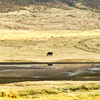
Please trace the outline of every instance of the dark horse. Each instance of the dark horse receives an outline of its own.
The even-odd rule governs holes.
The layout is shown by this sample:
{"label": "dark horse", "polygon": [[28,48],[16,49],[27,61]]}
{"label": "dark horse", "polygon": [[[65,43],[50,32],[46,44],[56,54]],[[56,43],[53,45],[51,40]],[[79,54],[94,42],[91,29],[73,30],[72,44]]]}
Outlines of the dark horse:
{"label": "dark horse", "polygon": [[52,56],[53,54],[53,52],[49,52],[48,51],[47,56]]}

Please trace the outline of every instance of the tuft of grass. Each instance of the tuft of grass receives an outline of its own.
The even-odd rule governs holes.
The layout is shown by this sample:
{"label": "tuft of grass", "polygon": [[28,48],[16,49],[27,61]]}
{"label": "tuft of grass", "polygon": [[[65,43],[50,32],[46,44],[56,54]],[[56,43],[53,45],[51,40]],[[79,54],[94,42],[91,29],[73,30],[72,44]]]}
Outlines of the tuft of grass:
{"label": "tuft of grass", "polygon": [[30,95],[34,95],[39,94],[39,92],[32,90],[26,90],[22,91],[19,91],[19,95],[20,97],[24,97],[25,96],[26,97]]}
{"label": "tuft of grass", "polygon": [[84,90],[89,90],[87,91],[92,90],[99,90],[100,88],[100,84],[90,85],[92,84],[86,84],[88,85],[83,84],[83,85],[74,86],[70,86],[69,89],[69,90],[74,91],[81,90],[79,91]]}
{"label": "tuft of grass", "polygon": [[1,96],[4,97],[6,97],[6,93],[5,92],[1,92]]}
{"label": "tuft of grass", "polygon": [[87,90],[89,90],[89,88],[84,85],[82,85],[82,89]]}
{"label": "tuft of grass", "polygon": [[18,97],[17,93],[11,92],[1,92],[1,97],[5,97],[12,98],[17,98]]}
{"label": "tuft of grass", "polygon": [[46,94],[44,93],[51,94],[58,94],[56,91],[44,89],[43,88],[42,93]]}

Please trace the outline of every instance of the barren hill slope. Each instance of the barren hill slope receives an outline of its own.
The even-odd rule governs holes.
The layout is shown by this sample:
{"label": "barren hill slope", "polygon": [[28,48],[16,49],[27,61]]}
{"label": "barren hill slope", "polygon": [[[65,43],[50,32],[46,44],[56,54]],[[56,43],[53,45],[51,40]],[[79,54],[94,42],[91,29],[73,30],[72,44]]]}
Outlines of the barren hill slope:
{"label": "barren hill slope", "polygon": [[41,30],[87,30],[96,29],[100,29],[100,13],[93,11],[92,10],[90,7],[82,5],[81,3],[77,3],[75,7],[71,6],[67,5],[69,4],[59,2],[53,3],[51,2],[47,3],[49,2],[45,3],[36,3],[29,5],[24,6],[20,5],[20,6],[17,5],[9,7],[9,5],[8,5],[4,7],[2,3],[1,5],[0,16],[0,29],[24,29]]}

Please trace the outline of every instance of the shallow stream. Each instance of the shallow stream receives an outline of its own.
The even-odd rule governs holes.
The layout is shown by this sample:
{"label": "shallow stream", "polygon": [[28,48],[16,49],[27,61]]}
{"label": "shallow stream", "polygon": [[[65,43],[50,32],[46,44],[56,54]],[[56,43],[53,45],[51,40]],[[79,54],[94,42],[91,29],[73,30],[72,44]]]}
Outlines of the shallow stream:
{"label": "shallow stream", "polygon": [[47,64],[43,65],[30,64],[28,65],[0,65],[0,77],[32,77],[36,78],[45,77],[67,77],[79,75],[86,74],[100,73],[100,66],[99,64],[91,65],[93,64],[89,65],[85,65],[85,64],[83,65],[79,64],[81,65],[75,64],[74,65],[72,64],[73,65],[69,64],[71,65],[65,64],[64,65],[62,64],[56,65],[56,64],[52,66],[48,66]]}

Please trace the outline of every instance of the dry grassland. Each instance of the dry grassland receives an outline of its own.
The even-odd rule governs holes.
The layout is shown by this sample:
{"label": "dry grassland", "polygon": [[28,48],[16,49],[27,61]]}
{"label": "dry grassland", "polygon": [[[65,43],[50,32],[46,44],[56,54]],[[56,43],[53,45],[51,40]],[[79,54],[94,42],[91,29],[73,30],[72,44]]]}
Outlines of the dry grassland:
{"label": "dry grassland", "polygon": [[[100,60],[100,51],[99,53],[100,47],[99,43],[100,35],[100,30],[82,31],[43,31],[37,31],[29,30],[31,31],[19,30],[0,30],[0,59],[1,63],[3,61],[24,61],[43,62],[61,62],[71,62],[76,61],[74,62],[80,61],[78,62],[85,61],[90,61],[99,62]],[[49,51],[53,52],[53,56],[47,56],[47,52]],[[93,49],[92,47],[93,45]]]}
{"label": "dry grassland", "polygon": [[[55,4],[53,3],[49,3],[43,4],[39,3],[31,5],[27,6],[23,6],[22,8],[16,6],[15,9],[16,7],[15,11],[13,8],[9,9],[8,8],[4,9],[4,12],[0,13],[0,60],[1,62],[8,61],[20,61],[24,62],[28,61],[39,62],[74,62],[79,62],[84,61],[82,62],[93,61],[100,61],[99,51],[100,47],[99,45],[100,27],[100,17],[99,19],[100,14],[92,11],[88,6],[84,8],[82,4],[76,6],[78,6],[77,8],[68,6],[67,4],[63,3],[59,3]],[[52,56],[48,56],[46,55],[49,51],[54,53],[54,55]],[[98,29],[96,30],[93,29]],[[83,30],[88,30],[86,31]]]}
{"label": "dry grassland", "polygon": [[[0,100],[27,100],[25,99],[30,100],[60,100],[83,100],[81,99],[88,100],[100,100],[100,96],[99,92],[100,86],[100,81],[43,81],[35,82],[36,81],[32,82],[28,81],[26,82],[22,82],[6,84],[1,84],[0,87]],[[76,83],[78,82],[78,84]]]}
{"label": "dry grassland", "polygon": [[[12,9],[10,12],[8,8],[6,8],[7,12],[0,13],[0,62],[56,62],[100,62],[100,18],[100,14],[95,12],[92,12],[90,8],[86,8],[85,6],[85,10],[83,10],[79,7],[80,8],[69,7],[68,5],[64,4],[55,5],[49,4],[51,5],[32,5],[20,8],[20,9],[16,7],[15,11]],[[24,82],[5,84],[0,84],[0,100],[56,100],[83,100],[81,99],[88,100],[100,100],[100,82],[98,81],[48,81],[31,82],[27,81],[29,82]],[[39,70],[38,74],[36,71],[27,72],[25,76],[39,75],[46,75],[44,76],[51,75],[63,71],[65,71],[64,67],[66,66],[64,65],[61,66],[61,70],[53,71],[48,70],[41,72]],[[67,65],[65,70],[83,70],[88,67],[88,68],[92,66],[93,65]],[[21,70],[20,71],[12,72],[0,73],[1,77],[2,75],[12,76],[20,74],[25,77],[24,73],[22,73],[27,71],[25,71]],[[97,74],[93,73],[88,77],[89,73],[85,73],[86,77],[83,74],[84,79],[88,78],[89,79],[95,77],[99,79],[99,70]],[[47,56],[47,52],[50,52],[48,51],[53,52],[53,56]],[[9,81],[2,78],[0,80],[0,81],[5,83]],[[8,80],[12,82],[17,81],[17,79],[13,78]],[[50,68],[56,68],[60,67],[58,65],[54,65]],[[38,67],[49,67],[46,65],[41,65]],[[80,80],[82,73],[81,75],[77,76],[77,77],[81,76],[77,79]],[[4,69],[3,65],[0,69]]]}

